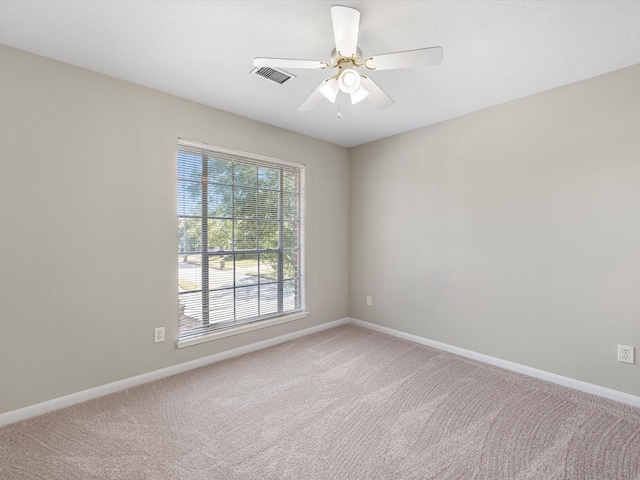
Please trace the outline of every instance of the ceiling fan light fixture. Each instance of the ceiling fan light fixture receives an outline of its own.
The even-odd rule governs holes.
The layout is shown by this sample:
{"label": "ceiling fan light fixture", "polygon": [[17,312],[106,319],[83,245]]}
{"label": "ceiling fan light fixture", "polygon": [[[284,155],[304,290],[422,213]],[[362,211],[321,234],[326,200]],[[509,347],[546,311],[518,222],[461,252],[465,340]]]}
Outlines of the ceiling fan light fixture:
{"label": "ceiling fan light fixture", "polygon": [[340,91],[347,93],[352,93],[358,90],[360,86],[360,76],[357,72],[350,68],[348,68],[341,73],[338,78],[338,83]]}
{"label": "ceiling fan light fixture", "polygon": [[358,10],[347,6],[333,5],[331,9],[335,46],[331,52],[330,61],[305,60],[285,58],[256,57],[253,63],[256,68],[268,67],[274,70],[279,68],[316,69],[337,69],[337,73],[323,80],[298,108],[302,111],[309,111],[316,107],[324,98],[335,104],[340,91],[350,95],[352,105],[360,102],[365,98],[378,109],[385,109],[394,104],[393,99],[387,94],[367,75],[360,75],[358,69],[363,67],[369,71],[401,69],[442,64],[443,54],[442,48],[437,46],[377,55],[364,58],[362,52],[357,45],[360,23],[360,14]]}
{"label": "ceiling fan light fixture", "polygon": [[331,78],[326,80],[324,84],[320,87],[319,91],[323,94],[326,99],[333,103],[335,103],[338,94],[340,90],[338,85],[338,81],[334,78]]}
{"label": "ceiling fan light fixture", "polygon": [[358,89],[350,94],[351,98],[351,102],[353,106],[354,105],[365,99],[369,94],[370,92],[366,90],[361,84]]}

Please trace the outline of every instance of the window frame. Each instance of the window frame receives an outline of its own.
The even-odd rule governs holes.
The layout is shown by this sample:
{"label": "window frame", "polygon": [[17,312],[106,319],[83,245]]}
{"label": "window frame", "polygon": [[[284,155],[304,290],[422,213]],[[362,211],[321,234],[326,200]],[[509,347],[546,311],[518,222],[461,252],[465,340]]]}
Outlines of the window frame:
{"label": "window frame", "polygon": [[[201,179],[203,187],[200,193],[201,211],[199,215],[187,215],[180,211],[180,197],[177,197],[178,239],[181,234],[180,229],[181,221],[186,218],[197,219],[201,221],[200,269],[201,279],[202,325],[189,334],[182,334],[182,308],[178,314],[178,337],[177,346],[180,348],[283,323],[307,317],[306,303],[305,246],[305,166],[298,163],[250,153],[233,150],[179,138],[176,158],[178,175],[176,186],[181,184],[179,156],[181,150],[194,154],[202,154],[203,158]],[[260,167],[280,169],[278,196],[278,244],[277,248],[261,248],[257,240],[255,248],[235,249],[236,236],[232,240],[230,250],[210,250],[216,245],[210,245],[206,225],[209,220],[217,218],[211,216],[208,209],[208,187],[209,183],[206,155],[219,156],[232,163],[234,170],[236,165],[244,164],[255,165],[257,172]],[[277,286],[277,312],[244,318],[239,320],[235,317],[224,321],[220,320],[210,323],[208,302],[212,291],[208,283],[210,269],[208,257],[217,255],[221,257],[228,254],[234,257],[233,276],[233,286],[227,289],[233,292],[233,312],[242,301],[236,299],[236,292],[243,287],[236,284],[236,257],[240,255],[252,255],[273,254],[277,255],[277,280],[265,283]],[[284,169],[289,170],[293,169],[298,173],[295,193],[297,212],[294,222],[297,226],[296,233],[297,247],[285,249],[282,232],[284,222],[289,221],[283,217],[285,188],[283,184]],[[284,278],[284,259],[285,251],[295,252],[297,261],[295,283],[297,301],[292,311],[284,311],[284,281],[290,281]],[[268,220],[256,217],[256,226]],[[231,217],[232,222],[236,222],[239,218],[234,212]],[[177,250],[179,257],[186,252],[181,252],[179,242]],[[180,298],[186,292],[179,293],[179,306],[181,303]],[[261,284],[259,279],[256,285],[259,291]],[[260,188],[257,183],[255,188],[257,193]],[[256,229],[256,239],[261,238]],[[234,177],[232,188],[236,185]]]}

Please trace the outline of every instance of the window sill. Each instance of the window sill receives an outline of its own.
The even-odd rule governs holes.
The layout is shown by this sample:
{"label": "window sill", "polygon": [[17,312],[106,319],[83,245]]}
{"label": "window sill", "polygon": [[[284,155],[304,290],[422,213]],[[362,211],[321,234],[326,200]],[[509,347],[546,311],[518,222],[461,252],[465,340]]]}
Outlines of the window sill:
{"label": "window sill", "polygon": [[219,339],[248,332],[280,324],[305,318],[309,315],[309,311],[303,311],[266,320],[258,321],[254,323],[247,324],[198,337],[176,342],[177,348],[182,348]]}

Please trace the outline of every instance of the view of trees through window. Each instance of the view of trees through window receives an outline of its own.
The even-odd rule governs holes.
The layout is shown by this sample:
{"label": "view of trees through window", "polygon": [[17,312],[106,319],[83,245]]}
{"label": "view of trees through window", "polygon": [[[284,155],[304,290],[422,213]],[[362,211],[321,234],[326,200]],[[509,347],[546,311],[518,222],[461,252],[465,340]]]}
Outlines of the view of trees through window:
{"label": "view of trees through window", "polygon": [[200,335],[209,331],[296,311],[302,308],[300,231],[301,173],[299,168],[245,158],[180,145],[178,154],[178,256],[180,315],[180,337],[185,338]]}

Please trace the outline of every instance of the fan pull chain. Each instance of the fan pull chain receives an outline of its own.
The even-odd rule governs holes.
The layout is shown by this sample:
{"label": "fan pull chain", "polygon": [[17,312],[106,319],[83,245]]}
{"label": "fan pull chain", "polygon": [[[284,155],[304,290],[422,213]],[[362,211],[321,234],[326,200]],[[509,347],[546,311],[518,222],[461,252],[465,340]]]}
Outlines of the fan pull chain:
{"label": "fan pull chain", "polygon": [[337,105],[338,109],[337,114],[337,118],[339,119],[341,118],[340,105],[340,94],[338,97]]}

